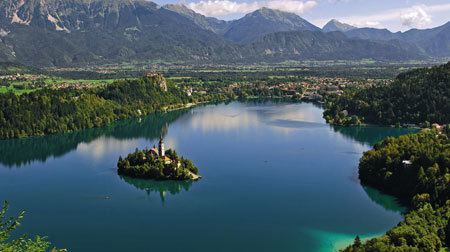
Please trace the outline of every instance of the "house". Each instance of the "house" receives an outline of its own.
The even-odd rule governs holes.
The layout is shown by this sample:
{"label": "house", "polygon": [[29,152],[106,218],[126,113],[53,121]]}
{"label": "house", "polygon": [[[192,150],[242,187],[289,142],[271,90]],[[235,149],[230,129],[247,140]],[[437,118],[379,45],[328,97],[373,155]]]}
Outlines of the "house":
{"label": "house", "polygon": [[406,168],[410,167],[412,165],[412,161],[408,160],[403,160],[402,163],[403,167]]}
{"label": "house", "polygon": [[282,91],[284,94],[291,95],[295,95],[297,92],[297,90],[293,89],[282,89]]}
{"label": "house", "polygon": [[444,126],[442,126],[436,123],[433,123],[432,125],[432,129],[433,128],[440,130],[443,130]]}

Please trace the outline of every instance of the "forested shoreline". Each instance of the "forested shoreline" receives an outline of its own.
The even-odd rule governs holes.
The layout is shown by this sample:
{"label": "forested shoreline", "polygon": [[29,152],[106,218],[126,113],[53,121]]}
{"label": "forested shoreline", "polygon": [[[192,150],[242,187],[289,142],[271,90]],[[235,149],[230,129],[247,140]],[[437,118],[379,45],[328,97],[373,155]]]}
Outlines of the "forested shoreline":
{"label": "forested shoreline", "polygon": [[398,197],[409,204],[410,212],[405,215],[406,219],[380,237],[372,239],[363,244],[357,236],[354,244],[346,248],[343,252],[376,251],[440,251],[441,248],[450,246],[450,174],[449,170],[450,164],[450,142],[449,135],[450,131],[447,127],[441,132],[435,129],[426,129],[419,133],[406,135],[395,138],[390,137],[375,145],[373,149],[364,153],[359,165],[359,176],[362,184],[371,186],[380,190]]}
{"label": "forested shoreline", "polygon": [[357,124],[360,119],[364,122],[380,125],[417,125],[427,128],[418,133],[405,135],[395,138],[390,137],[378,143],[370,150],[364,153],[360,160],[359,167],[359,176],[361,183],[395,196],[408,205],[410,211],[405,215],[405,219],[381,237],[373,238],[363,244],[358,235],[353,244],[341,251],[345,252],[400,251],[441,251],[442,248],[450,246],[450,141],[450,126],[429,128],[431,123],[438,123],[445,124],[450,122],[450,63],[436,67],[416,69],[399,75],[391,85],[344,92],[342,96],[329,99],[324,117],[331,124],[348,126]]}
{"label": "forested shoreline", "polygon": [[405,124],[410,125],[424,125],[434,123],[445,124],[450,123],[450,62],[444,65],[428,68],[422,68],[399,74],[391,85],[373,87],[344,92],[341,96],[328,98],[327,107],[324,113],[324,117],[330,124],[347,126],[352,125],[358,125],[360,121],[371,124],[382,125],[392,125],[401,126]]}
{"label": "forested shoreline", "polygon": [[206,101],[217,99],[227,99],[227,96],[206,96],[190,97],[170,81],[166,81],[167,89],[161,87],[160,79],[153,77],[142,77],[134,80],[120,80],[106,86],[87,89],[66,88],[54,89],[47,88],[19,96],[12,93],[0,94],[0,139],[22,138],[57,133],[64,133],[89,128],[105,126],[115,121],[163,111],[177,107],[182,107],[189,102]]}

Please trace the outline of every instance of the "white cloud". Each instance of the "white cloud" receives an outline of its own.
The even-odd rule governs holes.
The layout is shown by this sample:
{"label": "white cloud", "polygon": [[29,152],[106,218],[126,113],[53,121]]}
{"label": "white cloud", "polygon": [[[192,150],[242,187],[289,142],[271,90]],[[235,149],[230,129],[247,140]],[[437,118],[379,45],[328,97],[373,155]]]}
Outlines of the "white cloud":
{"label": "white cloud", "polygon": [[364,26],[367,27],[377,28],[381,28],[381,26],[380,22],[376,21],[366,21]]}
{"label": "white cloud", "polygon": [[421,7],[416,5],[413,9],[403,14],[400,18],[403,26],[410,27],[419,27],[419,28],[431,23],[431,18],[429,14]]}
{"label": "white cloud", "polygon": [[274,1],[269,1],[265,7],[266,7],[283,11],[290,12],[298,14],[302,14],[309,11],[310,10],[317,5],[317,2],[313,1],[309,1],[305,2],[292,0],[272,0]]}
{"label": "white cloud", "polygon": [[344,2],[348,2],[351,0],[328,0],[329,3],[335,3]]}
{"label": "white cloud", "polygon": [[217,16],[231,14],[239,14],[251,12],[264,7],[290,12],[298,14],[302,14],[310,10],[317,5],[317,1],[312,1],[284,0],[271,0],[265,1],[245,2],[241,2],[241,3],[228,0],[209,0],[205,1],[203,0],[199,2],[191,2],[186,6],[197,12],[207,16]]}
{"label": "white cloud", "polygon": [[[408,8],[404,8],[387,10],[382,13],[377,13],[366,15],[359,15],[343,17],[336,18],[342,22],[353,25],[359,27],[370,27],[383,28],[383,22],[387,22],[392,23],[396,21],[400,23],[405,27],[417,27],[419,28],[431,23],[432,14],[440,12],[450,11],[450,4],[439,4],[437,5],[427,5],[413,6]],[[330,20],[328,19],[320,19],[312,21],[314,24],[319,25],[324,24]]]}

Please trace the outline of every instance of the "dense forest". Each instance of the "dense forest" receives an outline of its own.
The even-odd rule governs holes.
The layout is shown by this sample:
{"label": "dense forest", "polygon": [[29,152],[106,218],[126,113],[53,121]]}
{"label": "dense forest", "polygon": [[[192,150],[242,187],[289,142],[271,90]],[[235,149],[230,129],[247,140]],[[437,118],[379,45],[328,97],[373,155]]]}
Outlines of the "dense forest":
{"label": "dense forest", "polygon": [[393,194],[416,205],[422,202],[415,202],[424,200],[435,205],[444,205],[450,195],[450,141],[447,134],[441,133],[437,130],[430,130],[426,129],[419,133],[400,136],[398,139],[390,137],[375,145],[373,149],[365,152],[360,161],[359,168],[360,181],[364,184],[379,188],[383,191]]}
{"label": "dense forest", "polygon": [[443,65],[430,68],[422,68],[399,74],[395,80],[391,85],[379,86],[351,91],[347,91],[341,96],[328,99],[327,109],[324,113],[325,118],[329,123],[337,125],[356,125],[360,119],[364,122],[385,125],[422,124],[427,122],[432,123],[436,122],[441,124],[450,123],[450,62]]}
{"label": "dense forest", "polygon": [[373,149],[364,153],[359,165],[359,176],[362,184],[369,185],[385,192],[395,195],[410,205],[411,211],[405,216],[405,220],[400,223],[381,237],[372,239],[363,244],[357,236],[354,244],[346,248],[344,252],[369,251],[440,251],[441,248],[450,246],[450,150],[449,127],[441,132],[435,129],[431,130],[425,130],[419,133],[402,136],[398,138],[388,138],[375,145]]}
{"label": "dense forest", "polygon": [[120,80],[106,86],[88,89],[76,89],[72,88],[58,89],[47,88],[19,96],[12,93],[0,94],[0,139],[21,138],[56,133],[70,132],[82,129],[107,125],[117,120],[135,117],[174,108],[183,104],[194,101],[194,99],[209,99],[213,97],[189,97],[172,83],[167,80],[167,92],[160,85],[160,80],[155,77],[144,77],[133,80]]}
{"label": "dense forest", "polygon": [[198,174],[198,168],[194,166],[191,160],[185,159],[183,157],[179,157],[176,151],[170,149],[165,152],[165,157],[168,157],[169,162],[157,155],[153,154],[151,150],[146,149],[141,151],[137,149],[134,153],[131,153],[125,158],[120,157],[118,163],[118,172],[120,175],[124,175],[136,178],[142,178],[158,180],[186,180],[191,179],[190,173]]}

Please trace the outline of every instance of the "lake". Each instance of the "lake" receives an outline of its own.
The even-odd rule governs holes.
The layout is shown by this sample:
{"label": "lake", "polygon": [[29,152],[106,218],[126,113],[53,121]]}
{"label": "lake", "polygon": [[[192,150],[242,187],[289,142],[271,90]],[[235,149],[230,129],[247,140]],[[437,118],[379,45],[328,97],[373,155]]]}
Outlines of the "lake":
{"label": "lake", "polygon": [[[401,207],[394,198],[360,185],[357,174],[357,165],[362,153],[387,136],[399,136],[412,130],[377,127],[336,127],[328,125],[322,117],[323,108],[312,103],[286,103],[279,101],[255,100],[253,101],[204,105],[191,109],[121,121],[107,127],[84,130],[73,133],[16,140],[0,141],[0,200],[10,201],[9,216],[26,209],[26,216],[17,232],[48,236],[54,246],[72,251],[209,251],[333,251],[346,245],[357,235],[368,237],[381,234],[400,222],[405,208]],[[192,160],[204,178],[198,181],[163,182],[134,179],[117,175],[116,167],[119,156],[124,156],[138,148],[152,147],[158,143],[160,134],[164,135],[166,149],[174,148],[179,155]]]}

